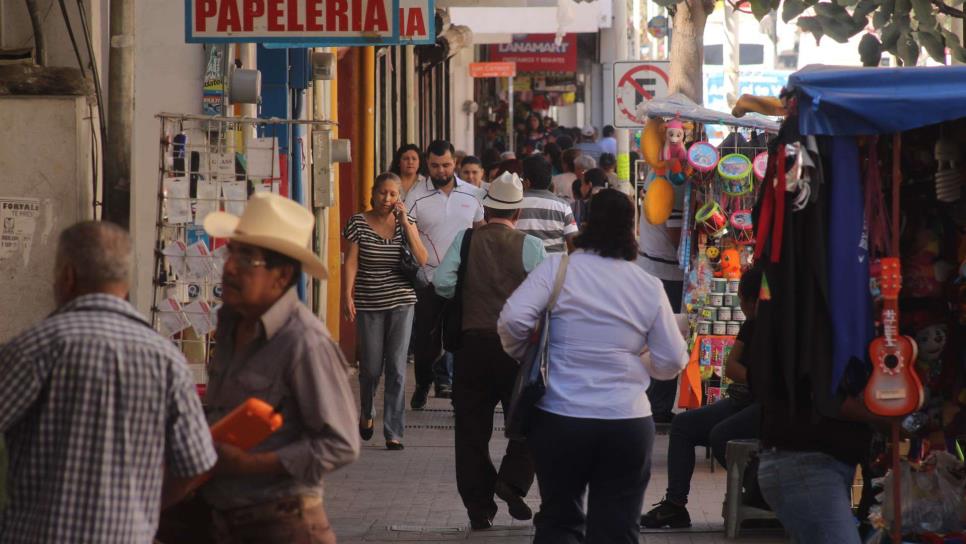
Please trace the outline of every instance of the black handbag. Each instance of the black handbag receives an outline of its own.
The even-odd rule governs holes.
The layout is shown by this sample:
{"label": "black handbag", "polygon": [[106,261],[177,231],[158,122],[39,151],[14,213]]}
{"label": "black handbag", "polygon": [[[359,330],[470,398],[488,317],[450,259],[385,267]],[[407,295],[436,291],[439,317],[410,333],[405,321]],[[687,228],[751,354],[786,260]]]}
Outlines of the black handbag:
{"label": "black handbag", "polygon": [[460,263],[457,273],[457,282],[454,296],[445,303],[442,314],[440,325],[442,329],[441,333],[443,346],[446,351],[452,353],[462,348],[462,332],[463,300],[462,289],[466,272],[473,229],[464,230],[460,254]]}
{"label": "black handbag", "polygon": [[550,321],[552,312],[563,285],[569,260],[569,254],[565,254],[558,268],[552,293],[547,306],[532,336],[532,340],[523,357],[513,388],[509,407],[505,421],[505,434],[508,439],[520,441],[525,440],[531,426],[533,412],[538,401],[544,396],[549,380]]}
{"label": "black handbag", "polygon": [[422,289],[428,286],[429,282],[426,276],[422,266],[419,265],[410,248],[406,230],[402,226],[401,222],[396,222],[401,231],[400,266],[400,270],[404,277],[417,289]]}

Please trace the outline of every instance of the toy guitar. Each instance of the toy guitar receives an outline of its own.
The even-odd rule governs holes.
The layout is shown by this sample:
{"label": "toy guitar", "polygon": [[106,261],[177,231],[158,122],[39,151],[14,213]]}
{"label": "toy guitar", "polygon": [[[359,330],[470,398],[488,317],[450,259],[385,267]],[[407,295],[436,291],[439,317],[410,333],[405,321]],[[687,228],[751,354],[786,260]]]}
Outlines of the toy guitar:
{"label": "toy guitar", "polygon": [[916,343],[912,338],[898,334],[899,323],[898,299],[901,288],[900,261],[893,257],[881,259],[882,270],[879,282],[883,300],[882,320],[883,326],[883,336],[873,340],[869,348],[869,354],[873,364],[873,371],[864,393],[865,404],[872,413],[883,416],[903,416],[920,409],[924,401],[923,387],[914,369],[918,349]]}

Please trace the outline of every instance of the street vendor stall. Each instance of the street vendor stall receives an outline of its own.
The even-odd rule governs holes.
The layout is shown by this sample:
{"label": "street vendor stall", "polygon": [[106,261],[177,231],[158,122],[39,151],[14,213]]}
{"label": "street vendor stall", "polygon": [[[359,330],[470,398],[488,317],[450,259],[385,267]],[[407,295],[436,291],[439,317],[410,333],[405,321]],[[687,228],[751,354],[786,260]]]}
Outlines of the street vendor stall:
{"label": "street vendor stall", "polygon": [[[822,452],[819,422],[842,421],[847,398],[859,399],[870,413],[893,420],[892,464],[880,510],[874,507],[871,519],[884,542],[886,525],[901,518],[901,533],[927,539],[950,531],[962,536],[965,480],[961,442],[966,436],[966,344],[966,202],[962,192],[966,138],[966,67],[860,69],[814,66],[791,75],[784,97],[789,113],[777,137],[770,145],[766,171],[753,216],[755,227],[754,259],[764,268],[765,278],[757,330],[751,350],[769,375],[757,377],[765,396],[790,409],[785,425],[809,439],[799,441]],[[899,420],[911,446],[907,458],[899,465]],[[881,474],[890,468],[884,447],[868,468]],[[890,541],[898,543],[900,528],[895,524]],[[809,406],[808,414],[796,414],[794,406]]]}
{"label": "street vendor stall", "polygon": [[[679,406],[692,409],[720,398],[725,391],[724,363],[745,316],[740,308],[737,293],[742,270],[750,267],[751,245],[754,240],[750,213],[762,178],[767,135],[777,133],[780,125],[775,119],[754,115],[741,118],[699,106],[680,93],[668,97],[644,102],[637,108],[639,117],[647,120],[641,139],[643,160],[639,161],[637,182],[642,196],[640,222],[640,247],[645,265],[676,269],[673,274],[684,278],[682,294],[671,293],[673,307],[681,304],[689,317],[692,361],[681,380]],[[717,146],[707,140],[704,127],[710,124],[727,126],[732,134]]]}

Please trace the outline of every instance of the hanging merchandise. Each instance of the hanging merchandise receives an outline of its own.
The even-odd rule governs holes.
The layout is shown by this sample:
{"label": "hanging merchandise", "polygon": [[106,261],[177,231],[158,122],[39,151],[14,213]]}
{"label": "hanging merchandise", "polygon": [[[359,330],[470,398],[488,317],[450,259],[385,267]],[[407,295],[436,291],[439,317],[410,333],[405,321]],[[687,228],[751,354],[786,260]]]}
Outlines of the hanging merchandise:
{"label": "hanging merchandise", "polygon": [[669,182],[663,177],[656,177],[651,183],[646,192],[644,202],[644,214],[647,221],[653,225],[664,224],[669,218],[673,209],[674,192],[673,188]]}
{"label": "hanging merchandise", "polygon": [[714,171],[718,163],[719,159],[718,151],[713,145],[706,141],[699,141],[692,144],[688,150],[687,155],[687,160],[689,165],[702,174],[706,174]]}
{"label": "hanging merchandise", "polygon": [[719,205],[717,201],[710,200],[703,205],[695,214],[695,218],[698,223],[703,226],[708,235],[714,238],[719,238],[728,233],[728,221],[727,217]]}
{"label": "hanging merchandise", "polygon": [[759,182],[764,180],[766,174],[768,159],[768,152],[764,151],[756,155],[753,161],[753,171],[755,176]]}
{"label": "hanging merchandise", "polygon": [[752,162],[745,155],[737,153],[732,153],[721,158],[718,163],[717,170],[719,175],[722,179],[721,183],[723,192],[731,196],[740,196],[750,193],[754,187],[752,177]]}

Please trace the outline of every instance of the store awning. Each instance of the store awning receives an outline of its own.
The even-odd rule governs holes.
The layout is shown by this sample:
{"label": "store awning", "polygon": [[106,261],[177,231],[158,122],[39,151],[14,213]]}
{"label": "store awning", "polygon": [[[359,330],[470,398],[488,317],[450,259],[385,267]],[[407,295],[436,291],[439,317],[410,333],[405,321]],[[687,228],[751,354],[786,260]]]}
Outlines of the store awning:
{"label": "store awning", "polygon": [[843,135],[890,134],[955,119],[966,117],[966,66],[887,68],[857,68],[811,65],[791,75],[786,89],[797,91],[799,98],[798,112],[800,133],[812,135]]}
{"label": "store awning", "polygon": [[668,97],[649,101],[638,109],[642,116],[659,117],[670,117],[679,116],[683,119],[695,121],[705,124],[718,124],[762,130],[768,132],[777,133],[780,126],[779,121],[753,114],[749,114],[740,118],[735,117],[731,114],[702,107],[680,93],[676,93]]}

